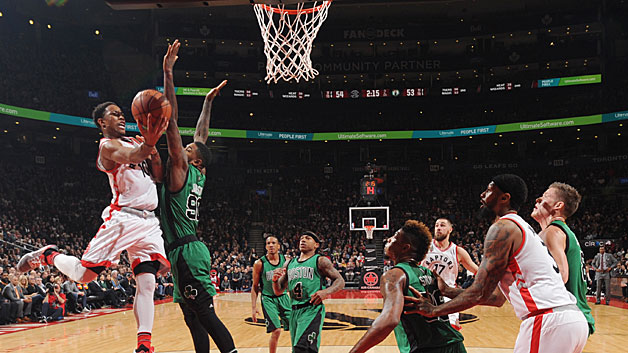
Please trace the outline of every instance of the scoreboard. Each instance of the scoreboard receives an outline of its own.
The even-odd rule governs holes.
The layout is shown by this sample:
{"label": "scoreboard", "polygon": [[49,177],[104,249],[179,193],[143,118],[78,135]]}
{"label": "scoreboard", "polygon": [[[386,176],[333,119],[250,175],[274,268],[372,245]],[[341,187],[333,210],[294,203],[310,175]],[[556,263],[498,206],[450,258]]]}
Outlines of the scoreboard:
{"label": "scoreboard", "polygon": [[363,199],[368,200],[375,200],[377,197],[377,180],[372,177],[366,177],[360,180],[360,194]]}
{"label": "scoreboard", "polygon": [[355,89],[351,90],[335,90],[323,91],[322,94],[323,98],[327,99],[366,98],[377,98],[402,97],[414,97],[425,96],[427,93],[427,89],[423,88],[407,88],[403,89],[365,89],[359,90]]}

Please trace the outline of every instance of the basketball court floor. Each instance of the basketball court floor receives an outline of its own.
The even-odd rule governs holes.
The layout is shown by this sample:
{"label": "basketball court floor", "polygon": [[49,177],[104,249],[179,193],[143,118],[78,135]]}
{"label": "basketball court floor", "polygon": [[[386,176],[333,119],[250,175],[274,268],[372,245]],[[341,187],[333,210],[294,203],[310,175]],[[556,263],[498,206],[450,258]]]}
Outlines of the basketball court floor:
{"label": "basketball court floor", "polygon": [[[90,313],[71,316],[62,322],[45,325],[35,323],[0,327],[0,353],[16,352],[25,353],[75,353],[88,351],[94,353],[132,352],[136,342],[136,326],[132,309],[100,309]],[[347,290],[339,293],[326,301],[327,316],[322,337],[321,353],[346,352],[363,335],[383,304],[378,292],[364,292]],[[465,311],[467,320],[462,329],[467,349],[470,353],[494,353],[511,352],[518,332],[520,321],[515,316],[511,306],[507,302],[502,308],[478,307]],[[220,294],[215,300],[217,313],[232,333],[237,347],[240,353],[268,352],[268,338],[263,323],[251,323],[250,293]],[[626,352],[628,341],[628,306],[615,301],[616,305],[592,305],[597,331],[588,341],[584,352]],[[182,353],[193,352],[192,341],[178,306],[169,301],[156,305],[156,318],[153,333],[153,343],[159,353]],[[381,353],[398,352],[393,333],[388,338],[369,352]],[[278,353],[289,353],[290,335],[283,332],[280,338]],[[212,342],[212,352],[219,352]]]}

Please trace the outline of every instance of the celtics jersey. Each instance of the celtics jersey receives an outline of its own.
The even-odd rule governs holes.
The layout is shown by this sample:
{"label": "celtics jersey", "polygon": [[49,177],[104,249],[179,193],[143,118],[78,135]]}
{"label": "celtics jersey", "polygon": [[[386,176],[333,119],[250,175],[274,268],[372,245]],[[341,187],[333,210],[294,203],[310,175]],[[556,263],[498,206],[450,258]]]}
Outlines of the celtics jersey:
{"label": "celtics jersey", "polygon": [[320,274],[317,267],[317,261],[320,255],[316,254],[311,257],[301,262],[297,258],[291,259],[287,267],[288,285],[288,289],[291,297],[292,305],[304,304],[309,302],[312,294],[323,288],[323,278]]}
{"label": "celtics jersey", "polygon": [[576,236],[564,222],[559,220],[555,220],[549,224],[554,225],[560,228],[566,234],[566,245],[565,252],[569,268],[569,275],[568,280],[565,284],[567,290],[575,296],[577,301],[577,305],[584,315],[589,326],[589,333],[591,334],[595,331],[594,320],[591,314],[591,310],[588,304],[586,295],[587,287],[585,276],[585,267],[584,256]]}
{"label": "celtics jersey", "polygon": [[189,166],[185,182],[181,190],[175,193],[169,192],[166,184],[162,184],[159,195],[160,209],[160,218],[166,247],[177,239],[190,235],[196,235],[196,229],[198,224],[199,216],[198,212],[202,193],[206,177],[194,166]]}
{"label": "celtics jersey", "polygon": [[285,258],[283,254],[279,254],[279,261],[277,265],[271,264],[266,255],[261,258],[262,264],[263,264],[260,285],[261,283],[262,292],[261,290],[262,295],[271,296],[275,296],[272,286],[272,281],[274,270],[278,268],[282,268],[285,262]]}
{"label": "celtics jersey", "polygon": [[[448,316],[446,315],[439,317],[429,318],[416,314],[408,314],[402,313],[400,323],[395,327],[394,331],[398,347],[401,353],[419,352],[424,350],[447,346],[454,343],[463,341],[462,335],[450,325]],[[439,305],[443,303],[443,298],[438,287],[438,283],[432,271],[422,266],[416,264],[406,263],[400,263],[393,267],[403,270],[406,276],[406,282],[404,288],[404,295],[409,296],[413,296],[408,287],[411,286],[420,292],[424,298],[428,298],[433,305]]]}

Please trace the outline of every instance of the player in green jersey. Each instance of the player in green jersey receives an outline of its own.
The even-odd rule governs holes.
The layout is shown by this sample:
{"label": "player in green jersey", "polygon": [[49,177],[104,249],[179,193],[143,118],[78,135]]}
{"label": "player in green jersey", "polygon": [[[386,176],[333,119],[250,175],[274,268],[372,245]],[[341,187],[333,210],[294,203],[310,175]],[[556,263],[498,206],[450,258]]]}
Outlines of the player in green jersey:
{"label": "player in green jersey", "polygon": [[252,318],[253,322],[257,322],[257,299],[261,291],[261,299],[262,309],[266,323],[267,333],[271,333],[269,344],[269,353],[275,353],[277,348],[277,343],[281,333],[281,327],[285,330],[289,330],[289,319],[291,311],[291,304],[290,299],[285,291],[280,295],[275,295],[272,286],[272,279],[275,270],[284,266],[286,259],[284,255],[279,253],[280,243],[277,237],[273,235],[267,235],[265,241],[267,254],[256,261],[253,267],[253,283],[251,288],[252,312]]}
{"label": "player in green jersey", "polygon": [[160,217],[168,258],[172,265],[172,272],[174,280],[174,302],[179,303],[184,315],[185,322],[191,332],[196,353],[209,353],[208,332],[222,353],[232,353],[237,352],[231,335],[214,311],[213,296],[217,293],[210,279],[211,261],[210,254],[205,244],[197,238],[196,233],[199,217],[198,211],[205,180],[205,172],[211,157],[210,150],[205,144],[207,139],[212,101],[226,82],[226,80],[207,94],[194,136],[194,141],[183,148],[182,141],[178,128],[178,110],[173,80],[173,68],[180,44],[177,39],[168,49],[163,61],[164,77],[164,92],[172,107],[172,116],[166,133],[169,157],[166,167],[164,183],[161,187],[159,195],[160,207]]}
{"label": "player in green jersey", "polygon": [[[334,268],[330,260],[326,257],[318,255],[315,251],[320,247],[321,240],[316,234],[310,231],[306,231],[300,236],[299,248],[301,252],[299,257],[286,262],[285,266],[276,270],[273,276],[273,288],[275,295],[281,295],[287,288],[290,294],[292,307],[289,323],[293,353],[315,353],[319,351],[320,343],[320,336],[325,316],[325,308],[323,302],[329,295],[343,289],[345,283],[339,272]],[[324,288],[325,276],[333,281],[330,287]]]}
{"label": "player in green jersey", "polygon": [[589,335],[593,334],[595,330],[594,319],[591,314],[591,310],[587,302],[586,294],[587,288],[585,276],[585,267],[584,256],[576,236],[567,225],[565,221],[577,211],[582,197],[575,188],[565,183],[553,182],[541,196],[536,199],[536,203],[531,216],[538,222],[542,229],[539,235],[547,247],[558,266],[563,281],[568,291],[576,297],[578,306],[587,320],[589,328]]}
{"label": "player in green jersey", "polygon": [[384,300],[382,312],[364,335],[349,352],[354,353],[365,352],[385,339],[393,330],[400,353],[455,353],[466,352],[461,334],[450,325],[448,316],[428,318],[415,314],[407,314],[403,313],[404,305],[404,295],[428,298],[435,305],[443,304],[443,296],[453,298],[460,292],[456,289],[448,287],[438,275],[427,268],[419,265],[426,255],[432,241],[432,236],[427,226],[420,222],[413,220],[408,220],[392,237],[387,239],[384,249],[386,255],[396,264],[382,276],[380,290]]}

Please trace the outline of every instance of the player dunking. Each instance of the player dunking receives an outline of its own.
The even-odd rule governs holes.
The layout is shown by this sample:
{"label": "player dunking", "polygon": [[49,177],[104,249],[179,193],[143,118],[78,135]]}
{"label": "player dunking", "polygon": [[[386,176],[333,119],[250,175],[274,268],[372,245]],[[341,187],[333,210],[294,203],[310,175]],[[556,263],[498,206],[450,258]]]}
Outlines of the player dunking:
{"label": "player dunking", "polygon": [[460,311],[484,303],[491,297],[497,285],[512,305],[516,314],[522,321],[514,349],[514,353],[533,352],[581,352],[586,344],[588,329],[586,319],[577,306],[574,296],[566,290],[554,261],[536,233],[516,212],[527,198],[527,186],[521,178],[511,173],[495,176],[481,196],[481,213],[494,221],[485,238],[483,257],[473,284],[450,301],[438,306],[433,305],[423,298],[406,297],[409,312],[415,312],[428,317],[434,317]]}
{"label": "player dunking", "polygon": [[419,263],[424,258],[431,243],[431,235],[428,228],[424,224],[414,220],[408,220],[393,236],[387,239],[384,249],[385,253],[396,265],[382,276],[380,289],[384,301],[382,311],[365,334],[350,351],[350,353],[362,353],[384,340],[393,329],[400,353],[416,353],[420,352],[441,353],[461,353],[466,352],[462,335],[449,325],[449,318],[445,316],[432,319],[426,318],[419,315],[403,313],[404,295],[412,296],[411,287],[417,289],[421,296],[429,297],[435,305],[442,304],[442,295],[448,295],[453,298],[458,293],[449,293],[456,290],[447,286],[439,276]]}
{"label": "player dunking", "polygon": [[251,288],[252,312],[252,318],[253,322],[257,322],[257,299],[261,291],[261,299],[262,309],[266,323],[267,333],[271,333],[269,344],[269,353],[275,353],[277,348],[277,343],[281,333],[281,327],[285,330],[289,330],[289,319],[291,312],[291,306],[290,299],[285,291],[280,295],[275,295],[272,285],[272,279],[275,270],[283,267],[286,261],[285,256],[279,252],[280,243],[277,237],[273,235],[268,235],[265,241],[267,254],[256,261],[253,267],[253,283]]}
{"label": "player dunking", "polygon": [[545,243],[553,258],[555,259],[565,286],[576,298],[578,306],[587,320],[590,335],[595,332],[595,322],[586,298],[587,285],[584,275],[584,256],[575,233],[565,223],[567,218],[572,216],[577,210],[582,197],[575,188],[565,183],[556,182],[551,184],[545,192],[537,199],[531,216],[538,222],[542,229],[539,235]]}
{"label": "player dunking", "polygon": [[97,168],[108,175],[113,197],[111,203],[101,214],[104,222],[90,242],[81,259],[71,256],[60,254],[56,246],[50,245],[23,256],[18,264],[18,271],[25,272],[37,266],[39,261],[49,265],[53,265],[76,282],[87,283],[95,279],[102,270],[119,261],[120,252],[127,250],[129,259],[136,278],[137,288],[134,304],[134,311],[138,327],[138,345],[135,352],[152,352],[151,335],[154,318],[154,307],[153,296],[155,288],[155,274],[168,272],[170,265],[166,258],[159,221],[153,211],[159,205],[155,181],[160,182],[163,174],[160,157],[154,147],[166,128],[169,117],[161,117],[152,120],[156,125],[145,132],[139,125],[143,137],[129,138],[125,137],[125,118],[120,108],[112,102],[106,102],[97,106],[92,114],[95,123],[102,131],[104,137],[100,141]]}
{"label": "player dunking", "polygon": [[[434,228],[434,239],[425,258],[421,264],[422,265],[437,273],[445,282],[450,287],[456,287],[456,281],[458,274],[459,264],[462,264],[464,268],[470,271],[474,274],[477,272],[478,266],[474,263],[469,254],[466,250],[450,241],[450,236],[453,230],[453,224],[448,218],[442,217],[436,220]],[[451,313],[449,317],[451,325],[458,330],[461,329],[459,318],[459,313]],[[445,302],[452,299],[446,296],[444,298]]]}
{"label": "player dunking", "polygon": [[166,170],[165,182],[160,189],[160,217],[169,258],[172,264],[172,272],[174,280],[174,302],[178,303],[184,315],[184,320],[191,333],[196,353],[208,353],[210,348],[208,332],[222,353],[237,353],[231,334],[215,313],[213,301],[216,291],[211,281],[211,257],[206,245],[197,238],[196,234],[199,217],[199,208],[203,189],[206,178],[206,169],[210,162],[211,152],[205,144],[208,134],[212,101],[226,82],[226,80],[207,94],[196,128],[193,142],[183,148],[182,141],[178,128],[178,111],[173,79],[173,70],[180,44],[177,39],[169,48],[163,60],[164,78],[164,92],[172,106],[172,118],[166,133],[169,157]]}
{"label": "player dunking", "polygon": [[[320,346],[320,336],[325,316],[325,308],[323,302],[328,296],[344,288],[344,280],[328,258],[315,253],[322,240],[314,233],[306,230],[300,237],[299,248],[301,252],[298,258],[294,258],[287,262],[283,267],[276,270],[273,276],[273,288],[275,295],[282,295],[287,288],[290,294],[292,307],[291,315],[289,321],[293,353],[318,353]],[[324,289],[323,285],[325,276],[333,280],[329,288]]]}

